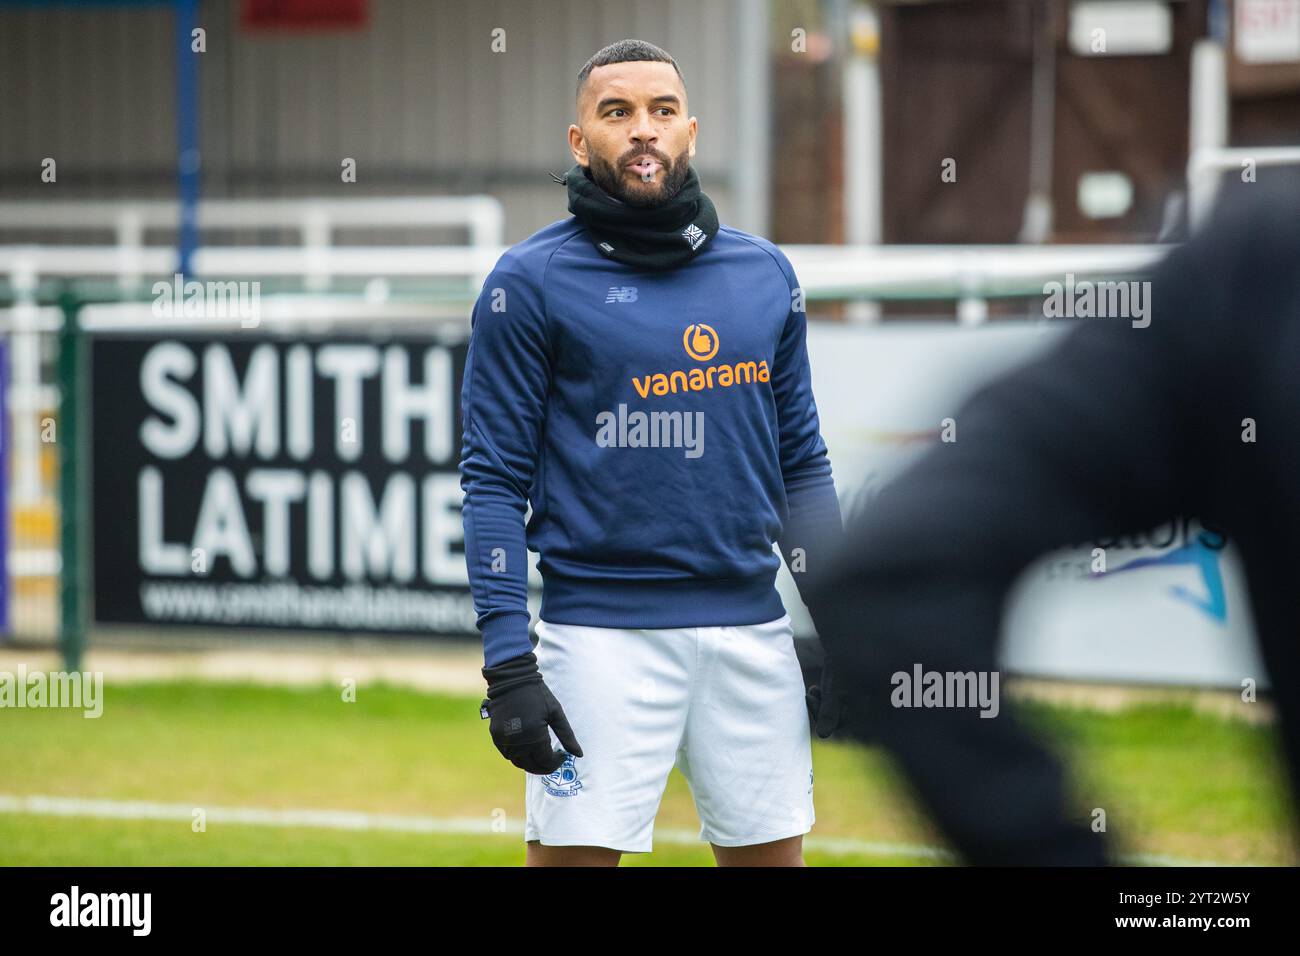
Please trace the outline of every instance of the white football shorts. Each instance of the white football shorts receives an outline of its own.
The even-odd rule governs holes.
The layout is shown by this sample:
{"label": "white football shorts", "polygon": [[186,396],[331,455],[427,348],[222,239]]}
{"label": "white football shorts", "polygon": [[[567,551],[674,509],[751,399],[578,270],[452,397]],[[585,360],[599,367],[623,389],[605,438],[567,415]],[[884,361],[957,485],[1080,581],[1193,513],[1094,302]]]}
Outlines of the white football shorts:
{"label": "white football shorts", "polygon": [[526,775],[526,840],[552,845],[600,846],[627,852],[649,852],[652,848],[653,824],[672,766],[679,766],[689,785],[701,822],[700,840],[727,847],[765,843],[807,833],[815,822],[810,734],[802,673],[795,652],[789,615],[758,625],[641,629],[620,629],[539,622],[536,655],[543,678],[563,708],[583,753],[549,775]]}

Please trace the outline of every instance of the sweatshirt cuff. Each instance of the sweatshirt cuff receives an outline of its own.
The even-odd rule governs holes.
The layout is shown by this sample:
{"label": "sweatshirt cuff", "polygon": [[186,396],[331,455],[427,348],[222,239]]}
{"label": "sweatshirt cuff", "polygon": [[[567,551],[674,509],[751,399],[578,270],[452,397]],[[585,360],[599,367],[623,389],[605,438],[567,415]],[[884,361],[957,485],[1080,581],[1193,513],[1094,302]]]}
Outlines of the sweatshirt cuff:
{"label": "sweatshirt cuff", "polygon": [[484,621],[480,627],[484,645],[485,667],[491,667],[534,650],[529,634],[530,614],[526,611],[516,611],[501,614]]}

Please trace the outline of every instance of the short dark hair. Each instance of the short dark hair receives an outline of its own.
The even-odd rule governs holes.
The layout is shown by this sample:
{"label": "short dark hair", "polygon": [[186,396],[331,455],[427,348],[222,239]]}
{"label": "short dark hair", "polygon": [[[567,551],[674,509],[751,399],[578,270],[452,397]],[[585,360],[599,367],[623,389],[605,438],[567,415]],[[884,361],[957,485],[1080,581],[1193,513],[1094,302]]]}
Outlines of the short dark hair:
{"label": "short dark hair", "polygon": [[604,47],[591,57],[579,72],[575,95],[580,96],[587,79],[594,68],[617,63],[637,61],[665,62],[671,64],[684,85],[684,79],[674,58],[661,48],[649,42],[636,39],[623,39]]}

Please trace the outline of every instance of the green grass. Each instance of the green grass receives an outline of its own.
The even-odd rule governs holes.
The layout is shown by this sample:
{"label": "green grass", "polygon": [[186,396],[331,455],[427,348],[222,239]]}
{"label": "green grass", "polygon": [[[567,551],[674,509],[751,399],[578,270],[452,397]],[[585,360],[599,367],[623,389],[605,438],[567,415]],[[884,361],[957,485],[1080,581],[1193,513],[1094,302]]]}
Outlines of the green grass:
{"label": "green grass", "polygon": [[[109,686],[102,719],[89,720],[70,710],[0,710],[0,793],[176,803],[195,806],[329,809],[523,823],[523,775],[499,757],[477,715],[477,698],[431,695],[392,687],[362,686],[354,703],[344,703],[337,687],[301,689],[189,682]],[[1111,715],[1034,704],[1023,707],[1027,717],[1056,739],[1076,778],[1075,811],[1106,808],[1109,832],[1126,851],[1237,863],[1294,864],[1289,849],[1287,804],[1271,730],[1200,714],[1184,707],[1151,706]],[[519,832],[439,835],[212,824],[203,833],[192,833],[189,821],[111,820],[0,813],[0,865],[517,865],[524,856]],[[815,746],[817,823],[812,836],[933,845],[939,842],[879,752],[820,741]],[[693,830],[699,826],[685,781],[674,771],[658,817],[658,827]],[[708,847],[657,841],[653,854],[625,856],[626,865],[711,865]],[[805,856],[813,865],[901,865],[933,862],[899,855],[810,851]]]}
{"label": "green grass", "polygon": [[[363,834],[316,829],[247,826],[211,827],[204,833],[193,833],[185,822],[85,820],[16,815],[0,823],[5,862],[10,865],[71,866],[100,865],[242,866],[249,865],[332,866],[516,866],[523,864],[524,848],[519,835],[498,835],[478,837],[415,835],[381,832]],[[652,854],[624,855],[623,866],[711,866],[714,859],[705,844],[695,847],[659,843]],[[905,857],[855,857],[807,851],[807,864],[835,866],[878,865],[911,866],[919,861]]]}

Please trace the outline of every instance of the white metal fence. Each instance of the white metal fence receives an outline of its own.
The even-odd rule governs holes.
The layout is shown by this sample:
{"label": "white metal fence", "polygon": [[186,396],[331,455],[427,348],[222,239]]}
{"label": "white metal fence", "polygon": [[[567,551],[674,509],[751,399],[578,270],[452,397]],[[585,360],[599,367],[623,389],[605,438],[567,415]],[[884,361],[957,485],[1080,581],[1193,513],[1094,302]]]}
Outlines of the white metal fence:
{"label": "white metal fence", "polygon": [[1192,228],[1199,229],[1205,224],[1213,208],[1223,175],[1230,170],[1241,173],[1248,169],[1286,165],[1300,165],[1300,147],[1267,147],[1249,148],[1201,147],[1192,151],[1188,161],[1187,176],[1189,196],[1189,215]]}
{"label": "white metal fence", "polygon": [[[200,235],[216,230],[285,229],[299,233],[298,246],[225,248],[206,241],[193,267],[198,273],[252,275],[289,273],[303,276],[310,291],[327,290],[332,274],[346,274],[345,264],[367,259],[360,249],[353,256],[336,256],[335,233],[344,228],[383,229],[385,236],[382,246],[396,245],[392,240],[403,231],[449,226],[465,230],[467,248],[475,250],[497,246],[503,241],[504,213],[500,201],[490,196],[425,196],[342,199],[204,200],[197,205]],[[18,273],[18,281],[43,275],[114,275],[125,290],[136,288],[145,276],[169,274],[175,267],[175,253],[170,246],[147,246],[146,230],[175,230],[181,214],[178,202],[167,200],[130,201],[0,201],[0,230],[11,232],[100,231],[113,234],[112,244],[68,247],[50,246],[8,250],[0,272]],[[425,262],[427,269],[446,268],[435,262]]]}

